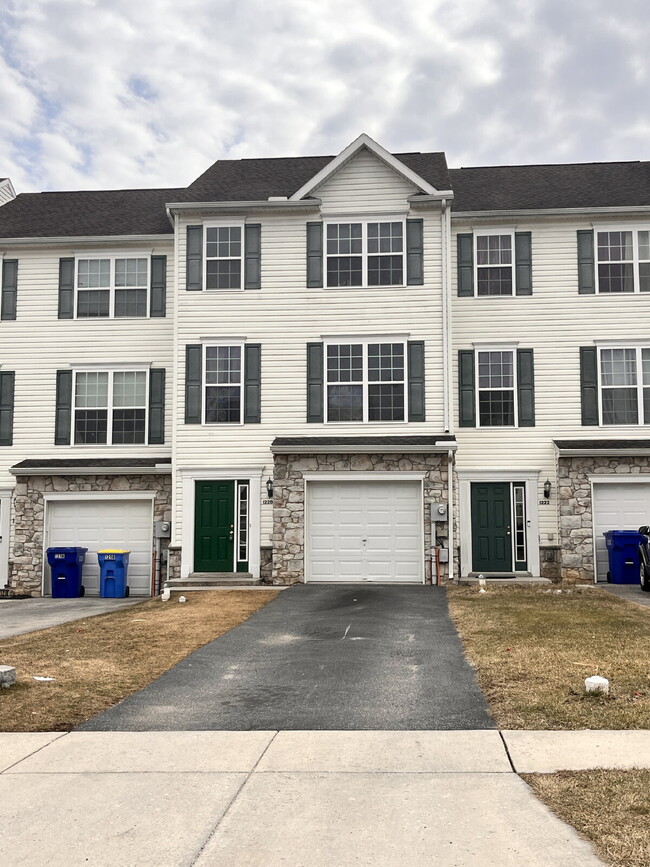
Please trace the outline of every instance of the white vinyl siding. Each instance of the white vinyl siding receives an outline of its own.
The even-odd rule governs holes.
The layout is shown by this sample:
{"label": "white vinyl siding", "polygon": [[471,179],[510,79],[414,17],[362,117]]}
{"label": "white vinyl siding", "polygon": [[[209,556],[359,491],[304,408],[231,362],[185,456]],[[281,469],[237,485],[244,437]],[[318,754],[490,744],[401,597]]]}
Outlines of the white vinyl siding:
{"label": "white vinyl siding", "polygon": [[362,150],[337,172],[311,193],[322,200],[323,213],[343,213],[388,212],[391,208],[400,209],[405,212],[408,206],[407,197],[418,192],[416,188],[367,151]]}

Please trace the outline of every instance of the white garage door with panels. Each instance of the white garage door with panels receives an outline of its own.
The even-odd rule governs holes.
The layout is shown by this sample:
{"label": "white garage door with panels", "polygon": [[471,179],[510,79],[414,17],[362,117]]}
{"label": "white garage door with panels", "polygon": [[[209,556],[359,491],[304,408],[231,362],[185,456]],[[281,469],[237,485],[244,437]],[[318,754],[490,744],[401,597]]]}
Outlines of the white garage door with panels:
{"label": "white garage door with panels", "polygon": [[[130,554],[127,580],[130,595],[149,596],[151,591],[151,559],[153,524],[153,502],[151,498],[132,499],[64,499],[47,501],[47,530],[44,547],[84,547],[88,549],[83,570],[83,581],[86,595],[98,597],[100,590],[99,568],[97,556],[98,549],[112,548],[130,550]],[[45,565],[44,594],[51,594],[49,568]]]}
{"label": "white garage door with panels", "polygon": [[307,580],[315,582],[360,582],[365,581],[423,583],[423,546],[422,485],[420,480],[371,481],[349,480],[310,480],[307,484]]}
{"label": "white garage door with panels", "polygon": [[595,543],[597,581],[607,581],[608,557],[604,533],[609,530],[637,530],[641,525],[650,525],[650,480],[646,482],[614,483],[593,482],[593,519]]}

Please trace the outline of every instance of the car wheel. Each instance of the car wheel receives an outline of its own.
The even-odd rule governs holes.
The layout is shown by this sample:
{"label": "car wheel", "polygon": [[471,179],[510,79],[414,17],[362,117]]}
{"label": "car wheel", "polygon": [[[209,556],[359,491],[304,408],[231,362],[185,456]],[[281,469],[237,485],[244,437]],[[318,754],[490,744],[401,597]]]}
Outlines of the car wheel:
{"label": "car wheel", "polygon": [[646,564],[641,560],[640,567],[640,585],[642,590],[646,592],[650,592],[650,570]]}

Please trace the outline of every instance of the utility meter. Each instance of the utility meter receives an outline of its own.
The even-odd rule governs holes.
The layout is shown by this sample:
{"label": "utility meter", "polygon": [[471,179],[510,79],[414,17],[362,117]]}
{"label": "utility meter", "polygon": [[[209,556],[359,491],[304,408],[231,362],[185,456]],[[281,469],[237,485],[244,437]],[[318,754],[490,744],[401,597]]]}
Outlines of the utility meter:
{"label": "utility meter", "polygon": [[432,503],[430,506],[430,516],[431,522],[442,522],[447,520],[448,510],[447,504],[443,503]]}

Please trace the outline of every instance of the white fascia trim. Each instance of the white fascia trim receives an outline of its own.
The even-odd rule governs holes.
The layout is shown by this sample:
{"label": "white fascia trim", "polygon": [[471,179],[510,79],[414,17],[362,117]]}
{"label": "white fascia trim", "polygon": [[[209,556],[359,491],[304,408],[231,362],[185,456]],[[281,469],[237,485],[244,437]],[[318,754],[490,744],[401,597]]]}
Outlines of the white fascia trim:
{"label": "white fascia trim", "polygon": [[[614,338],[610,339],[606,338],[595,338],[593,342],[595,346],[604,348],[611,347],[613,348],[618,347],[632,348],[641,347],[646,347],[650,346],[650,338],[639,339],[631,338]],[[609,293],[601,293],[605,295]]]}
{"label": "white fascia trim", "polygon": [[495,351],[499,351],[510,348],[514,349],[519,346],[519,341],[507,340],[500,342],[492,340],[480,341],[473,341],[472,346],[483,351],[494,349]]}
{"label": "white fascia trim", "polygon": [[167,242],[171,245],[173,241],[172,233],[161,235],[141,235],[81,236],[56,236],[46,237],[0,238],[0,243],[8,247],[21,246],[64,245],[68,248],[79,244],[87,244],[91,245],[104,244],[121,245],[131,243],[138,243],[136,244]]}
{"label": "white fascia trim", "polygon": [[198,338],[200,343],[208,345],[221,346],[244,345],[248,338],[244,336],[227,337],[221,336],[218,337],[202,336]]}
{"label": "white fascia trim", "polygon": [[208,469],[196,468],[186,468],[180,471],[182,484],[182,509],[184,517],[182,524],[181,541],[181,578],[186,579],[194,570],[194,533],[195,511],[195,482],[199,480],[212,480],[235,481],[242,479],[249,479],[249,570],[255,578],[260,578],[261,557],[260,553],[261,541],[261,508],[262,476],[266,467],[245,468],[235,469],[231,467],[220,470],[213,467]]}
{"label": "white fascia trim", "polygon": [[[38,468],[25,468],[10,470],[16,476],[41,475],[52,475],[65,476],[74,475],[78,476],[89,475],[148,475],[171,474],[172,469],[170,464],[163,464],[150,467],[135,468],[131,465],[125,464],[124,466],[114,467],[95,467],[91,466],[83,467],[68,467],[64,468],[43,466]],[[105,492],[100,496],[113,496],[112,492]],[[86,492],[72,492],[85,496]],[[131,495],[126,492],[127,497]]]}
{"label": "white fascia trim", "polygon": [[452,213],[452,220],[487,219],[494,220],[504,218],[523,217],[528,218],[538,216],[575,216],[601,214],[621,215],[650,214],[650,206],[618,206],[614,207],[588,207],[566,208],[520,209],[512,209],[500,211],[457,211]]}
{"label": "white fascia trim", "polygon": [[443,201],[451,202],[454,198],[454,194],[452,190],[442,190],[437,192],[434,194],[414,194],[408,197],[407,200],[411,205],[438,203]]}
{"label": "white fascia trim", "polygon": [[[124,258],[124,247],[114,247],[94,250],[92,248],[80,250],[73,249],[73,255],[77,258],[91,259],[94,258]],[[139,258],[152,256],[153,248],[132,248],[128,249],[129,258]],[[110,288],[108,287],[87,287],[92,289],[97,288]],[[135,288],[149,288],[147,287],[132,287]]]}
{"label": "white fascia trim", "polygon": [[345,341],[359,343],[378,341],[387,342],[395,341],[396,342],[405,341],[410,337],[410,333],[406,332],[399,334],[388,334],[384,333],[380,334],[353,335],[347,334],[322,334],[321,339],[328,343],[344,340]]}
{"label": "white fascia trim", "polygon": [[140,492],[135,491],[123,492],[47,492],[43,494],[44,501],[79,500],[148,500],[153,501],[155,498],[155,492],[144,491]]}
{"label": "white fascia trim", "polygon": [[79,363],[69,362],[66,367],[79,371],[84,371],[88,370],[93,371],[144,371],[148,370],[153,366],[153,362],[121,362],[117,363],[97,362],[87,362]]}
{"label": "white fascia trim", "polygon": [[[446,441],[434,442],[434,447],[419,445],[396,445],[383,443],[361,445],[357,444],[326,445],[272,446],[271,450],[273,454],[347,454],[351,453],[366,454],[416,453],[421,454],[443,453],[456,450],[459,444]],[[391,478],[395,478],[395,473],[390,473]],[[348,478],[350,473],[346,471]],[[373,477],[379,474],[373,473]]]}
{"label": "white fascia trim", "polygon": [[338,472],[311,472],[303,473],[302,476],[305,481],[387,481],[403,480],[420,481],[426,479],[426,474],[421,472],[409,472],[405,471],[385,472],[365,471],[367,472],[352,472],[343,470]]}
{"label": "white fascia trim", "polygon": [[7,178],[0,182],[0,187],[3,187],[7,189],[11,195],[12,199],[16,198],[16,193],[10,178]]}
{"label": "white fascia trim", "polygon": [[473,470],[470,469],[466,470],[456,470],[458,481],[481,481],[485,482],[532,481],[537,480],[542,472],[542,469],[525,469],[515,470],[501,469]]}
{"label": "white fascia trim", "polygon": [[287,200],[268,200],[232,201],[171,203],[166,206],[168,213],[173,213],[185,211],[226,211],[230,213],[246,213],[252,210],[302,210],[306,208],[316,210],[320,208],[321,200],[317,198],[312,198],[308,200],[295,201]]}
{"label": "white fascia trim", "polygon": [[587,477],[590,482],[595,485],[600,483],[607,484],[616,484],[620,483],[627,484],[640,484],[644,483],[650,485],[650,478],[647,474],[634,476],[628,475],[624,476],[618,475],[602,475],[588,474]]}
{"label": "white fascia trim", "polygon": [[[646,448],[633,448],[625,449],[579,448],[573,449],[561,448],[555,447],[558,457],[622,457],[645,456],[650,455],[650,449]],[[620,475],[618,478],[624,478]]]}
{"label": "white fascia trim", "polygon": [[386,150],[367,134],[363,133],[343,150],[339,155],[334,158],[320,171],[290,197],[290,201],[301,200],[324,182],[340,168],[360,151],[365,148],[372,153],[390,168],[424,192],[434,196],[439,193],[436,189]]}

